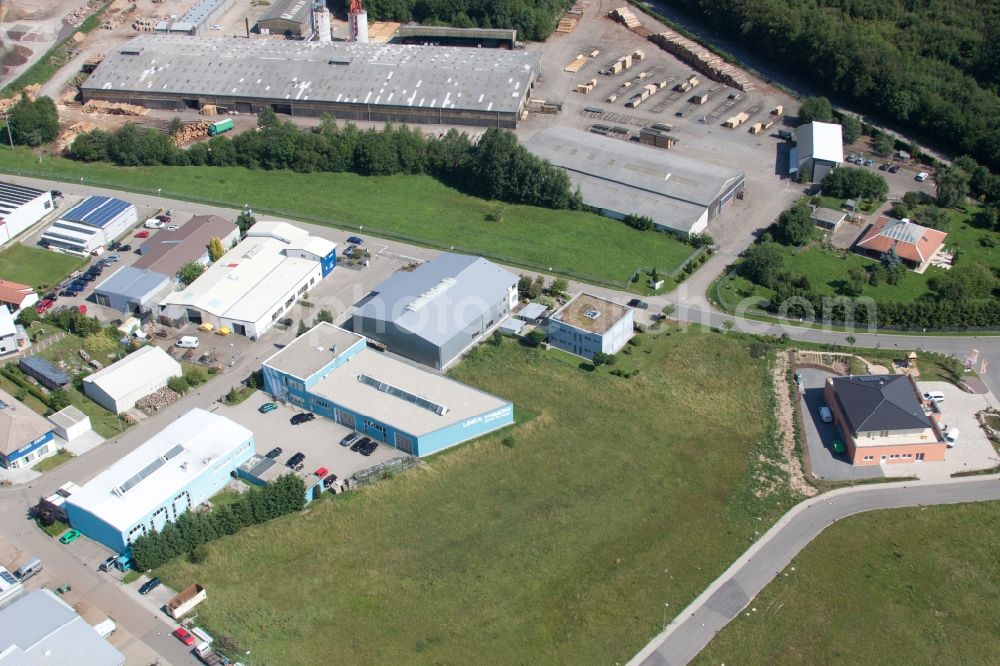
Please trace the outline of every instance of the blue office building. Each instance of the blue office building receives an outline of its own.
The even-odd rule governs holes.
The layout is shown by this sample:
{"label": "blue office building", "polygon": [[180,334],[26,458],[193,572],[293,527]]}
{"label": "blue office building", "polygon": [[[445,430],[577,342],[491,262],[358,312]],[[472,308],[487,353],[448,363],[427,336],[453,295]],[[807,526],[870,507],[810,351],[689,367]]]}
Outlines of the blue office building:
{"label": "blue office building", "polygon": [[145,443],[85,484],[65,501],[66,512],[71,526],[117,552],[124,552],[138,536],[160,529],[186,511],[199,505],[221,490],[236,474],[237,468],[254,454],[253,432],[228,419],[202,409],[193,409],[169,425]]}
{"label": "blue office building", "polygon": [[426,456],[512,424],[514,419],[513,403],[369,348],[364,337],[327,323],[321,323],[263,362],[265,390],[273,396],[330,419],[343,426],[415,456]]}
{"label": "blue office building", "polygon": [[43,458],[55,453],[57,448],[53,441],[53,425],[47,420],[16,400],[12,395],[0,390],[0,467],[14,469],[26,467]]}

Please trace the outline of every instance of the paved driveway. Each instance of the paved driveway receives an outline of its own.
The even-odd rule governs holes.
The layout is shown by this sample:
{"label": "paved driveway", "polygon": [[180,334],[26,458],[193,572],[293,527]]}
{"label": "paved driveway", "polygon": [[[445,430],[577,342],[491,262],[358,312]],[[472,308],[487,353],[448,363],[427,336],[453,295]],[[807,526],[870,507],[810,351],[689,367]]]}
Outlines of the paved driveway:
{"label": "paved driveway", "polygon": [[[805,440],[808,447],[811,471],[817,478],[829,480],[845,480],[871,478],[886,476],[880,466],[862,466],[856,467],[850,464],[845,453],[835,454],[832,447],[833,438],[844,439],[835,423],[823,423],[819,415],[819,408],[826,404],[823,394],[825,379],[835,374],[817,369],[805,368],[800,371],[801,377],[800,406],[802,410]],[[893,476],[897,475],[893,468]]]}

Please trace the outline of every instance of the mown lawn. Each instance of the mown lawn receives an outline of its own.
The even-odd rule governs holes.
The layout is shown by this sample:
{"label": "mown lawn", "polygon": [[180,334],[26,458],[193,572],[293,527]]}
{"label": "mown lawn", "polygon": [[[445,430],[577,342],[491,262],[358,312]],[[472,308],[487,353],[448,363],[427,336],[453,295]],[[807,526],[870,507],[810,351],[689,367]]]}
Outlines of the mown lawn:
{"label": "mown lawn", "polygon": [[64,453],[58,452],[37,462],[31,468],[38,472],[45,472],[55,468],[61,465],[74,457],[71,453]]}
{"label": "mown lawn", "polygon": [[48,290],[59,283],[65,276],[85,263],[85,259],[71,255],[54,252],[44,249],[25,246],[19,243],[15,243],[0,253],[0,278],[29,285],[40,291]]}
{"label": "mown lawn", "polygon": [[1000,648],[1000,567],[996,558],[1000,547],[1000,503],[995,502],[894,510],[863,514],[836,523],[809,545],[777,579],[752,602],[757,611],[738,618],[719,634],[694,663],[706,666],[721,664],[996,664]]}
{"label": "mown lawn", "polygon": [[[621,223],[590,213],[501,204],[465,195],[428,176],[365,177],[346,173],[303,173],[256,171],[241,168],[179,167],[123,168],[101,163],[85,164],[59,158],[42,157],[24,150],[0,151],[0,169],[31,175],[42,173],[54,179],[110,187],[154,194],[161,187],[163,196],[210,202],[240,208],[247,204],[259,213],[266,212],[352,230],[362,227],[377,236],[382,231],[417,243],[445,249],[452,248],[543,270],[549,269],[625,284],[638,267],[655,267],[664,275],[677,268],[694,249],[667,234],[635,231]],[[500,222],[487,221],[485,216],[499,212],[503,215]]]}
{"label": "mown lawn", "polygon": [[302,515],[289,516],[212,543],[208,560],[200,566],[180,558],[155,573],[178,590],[196,580],[211,591],[199,609],[199,624],[251,651],[257,664],[315,664],[317,659],[358,663],[537,663],[598,664],[623,663],[661,628],[665,605],[680,611],[749,544],[754,516],[771,522],[795,500],[786,492],[757,498],[759,467],[770,419],[765,367],[751,360],[743,340],[695,329],[682,334],[675,329],[644,340],[643,347],[655,347],[632,380],[592,371],[506,339],[501,346],[483,345],[453,371],[453,377],[507,398],[537,413],[530,421],[426,461],[421,468],[359,491],[315,503]]}

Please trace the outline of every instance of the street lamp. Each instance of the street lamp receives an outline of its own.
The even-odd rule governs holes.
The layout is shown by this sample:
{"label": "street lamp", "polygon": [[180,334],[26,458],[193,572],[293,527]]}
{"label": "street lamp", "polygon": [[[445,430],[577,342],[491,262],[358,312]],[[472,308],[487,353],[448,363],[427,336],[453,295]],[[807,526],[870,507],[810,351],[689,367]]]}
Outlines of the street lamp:
{"label": "street lamp", "polygon": [[11,149],[15,148],[14,147],[11,130],[10,126],[9,113],[4,113],[3,116],[5,123],[7,131],[9,141]]}

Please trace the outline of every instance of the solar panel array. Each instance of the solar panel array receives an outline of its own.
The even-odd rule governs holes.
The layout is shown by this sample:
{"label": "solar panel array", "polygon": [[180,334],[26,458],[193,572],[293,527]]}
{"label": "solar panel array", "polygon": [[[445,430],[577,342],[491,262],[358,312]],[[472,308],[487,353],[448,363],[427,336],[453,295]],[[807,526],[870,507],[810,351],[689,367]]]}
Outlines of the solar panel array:
{"label": "solar panel array", "polygon": [[0,210],[4,210],[10,212],[44,194],[42,190],[14,184],[0,182]]}
{"label": "solar panel array", "polygon": [[131,204],[122,200],[107,197],[91,196],[62,216],[64,220],[79,222],[94,227],[103,228],[121,213],[129,208]]}
{"label": "solar panel array", "polygon": [[360,382],[374,388],[379,391],[399,398],[439,415],[445,415],[449,409],[445,406],[438,404],[416,395],[383,382],[365,374],[359,374],[358,378]]}
{"label": "solar panel array", "polygon": [[167,452],[163,456],[159,457],[123,483],[120,487],[120,491],[119,495],[123,494],[135,486],[164,465],[169,460],[175,457],[184,451],[184,447],[179,444],[173,447]]}

